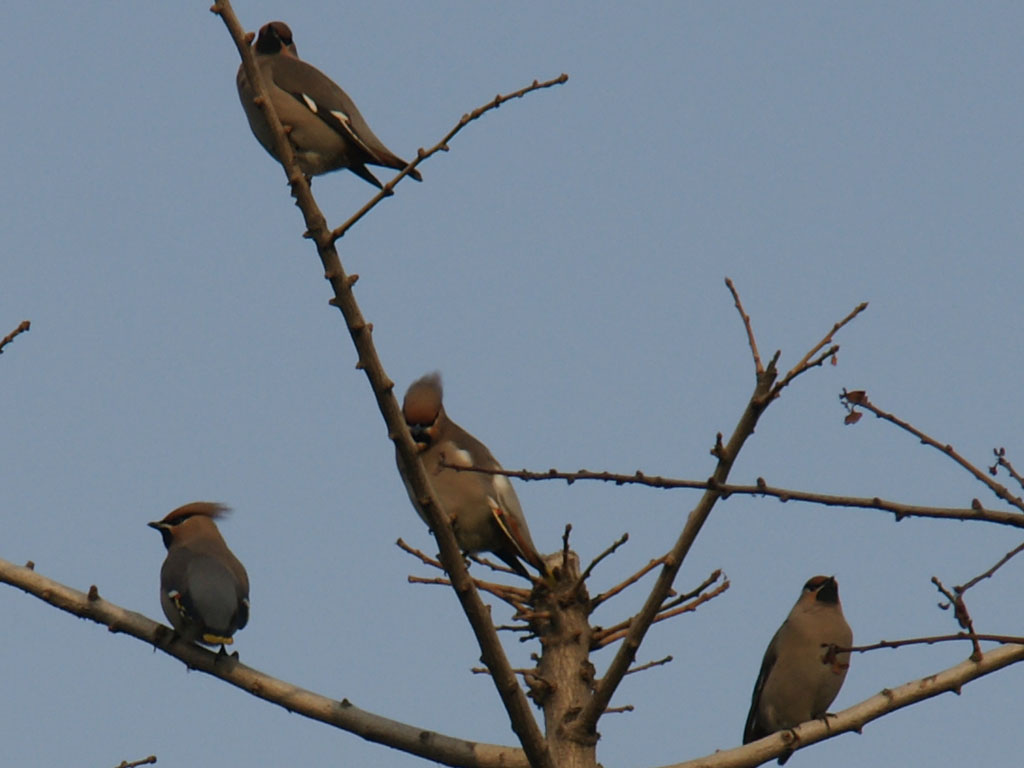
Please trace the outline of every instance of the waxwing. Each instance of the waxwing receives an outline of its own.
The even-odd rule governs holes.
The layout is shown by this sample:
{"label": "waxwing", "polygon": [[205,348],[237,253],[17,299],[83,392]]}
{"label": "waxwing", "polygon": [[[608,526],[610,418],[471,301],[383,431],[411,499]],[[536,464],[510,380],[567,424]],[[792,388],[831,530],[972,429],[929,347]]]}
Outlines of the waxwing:
{"label": "waxwing", "polygon": [[[388,150],[372,131],[348,95],[324,74],[298,57],[290,29],[284,22],[274,21],[263,26],[254,45],[255,57],[274,108],[291,141],[299,167],[308,177],[346,168],[380,189],[382,184],[365,166],[371,164],[401,170],[408,164]],[[262,146],[277,159],[270,130],[260,107],[254,103],[255,93],[240,65],[236,78],[239,96],[252,131]],[[418,181],[422,180],[418,171],[412,170],[409,175]]]}
{"label": "waxwing", "polygon": [[233,643],[232,635],[247,624],[249,610],[249,582],[245,568],[227,546],[214,521],[229,511],[224,505],[207,502],[194,502],[175,509],[159,521],[147,524],[160,532],[168,553],[161,569],[160,601],[163,611],[177,633],[188,641],[212,645]]}
{"label": "waxwing", "polygon": [[[443,390],[439,373],[431,373],[417,380],[407,390],[403,405],[403,415],[413,437],[421,451],[420,456],[436,497],[451,520],[459,546],[467,553],[491,552],[524,577],[530,578],[520,559],[528,563],[549,579],[549,572],[533,543],[523,512],[512,485],[505,476],[462,471],[442,466],[442,462],[458,466],[500,469],[500,465],[487,447],[448,418],[442,403]],[[429,523],[414,494],[406,483],[412,503],[423,520]]]}
{"label": "waxwing", "polygon": [[[792,728],[806,721],[825,717],[828,708],[837,696],[846,676],[849,665],[849,653],[835,653],[832,647],[848,648],[852,646],[852,632],[843,615],[835,578],[818,575],[806,582],[798,600],[767,648],[755,686],[743,736],[744,745],[780,730]],[[786,752],[777,760],[781,766],[792,752]]]}

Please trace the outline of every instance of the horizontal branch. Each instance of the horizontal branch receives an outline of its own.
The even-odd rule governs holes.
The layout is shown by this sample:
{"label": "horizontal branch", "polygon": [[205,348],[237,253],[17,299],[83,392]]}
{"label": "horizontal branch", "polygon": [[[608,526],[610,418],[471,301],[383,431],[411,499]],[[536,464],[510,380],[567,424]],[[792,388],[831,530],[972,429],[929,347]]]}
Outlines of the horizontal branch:
{"label": "horizontal branch", "polygon": [[895,641],[882,640],[876,643],[862,646],[852,646],[848,648],[837,648],[837,652],[854,652],[861,653],[881,649],[893,649],[906,646],[923,644],[928,645],[947,642],[960,641],[969,641],[994,642],[1002,644],[1024,644],[1024,636],[985,634],[970,634],[965,632],[949,635],[943,635],[904,639]]}
{"label": "horizontal branch", "polygon": [[346,699],[338,701],[275,678],[238,662],[235,658],[215,653],[175,637],[171,629],[137,613],[100,598],[95,587],[91,587],[87,595],[36,573],[32,568],[17,566],[0,558],[0,581],[18,588],[61,610],[106,626],[109,631],[132,636],[183,662],[190,668],[216,677],[238,688],[287,710],[355,734],[367,740],[451,766],[464,766],[468,768],[529,768],[523,750],[516,747],[484,744],[455,738],[386,718],[357,708]]}
{"label": "horizontal branch", "polygon": [[795,748],[801,748],[850,731],[859,733],[866,724],[894,711],[946,692],[959,693],[962,686],[972,681],[1024,660],[1024,645],[1006,645],[985,653],[979,662],[967,660],[953,667],[905,684],[894,689],[885,689],[868,699],[823,720],[815,720],[803,724],[790,731],[782,731],[738,748],[723,750],[701,758],[671,765],[664,768],[752,768]]}
{"label": "horizontal branch", "polygon": [[774,497],[783,502],[794,501],[831,506],[880,510],[893,513],[898,521],[908,517],[915,517],[987,522],[1024,529],[1024,514],[1013,511],[984,509],[979,503],[969,507],[934,507],[901,503],[876,497],[847,496],[812,492],[767,485],[760,477],[755,485],[721,484],[706,480],[686,480],[646,474],[639,470],[630,474],[582,469],[574,472],[566,472],[555,469],[544,471],[495,469],[478,467],[459,467],[459,470],[502,475],[528,481],[562,480],[569,484],[582,480],[614,483],[618,485],[634,484],[663,489],[718,490],[724,499],[733,494]]}

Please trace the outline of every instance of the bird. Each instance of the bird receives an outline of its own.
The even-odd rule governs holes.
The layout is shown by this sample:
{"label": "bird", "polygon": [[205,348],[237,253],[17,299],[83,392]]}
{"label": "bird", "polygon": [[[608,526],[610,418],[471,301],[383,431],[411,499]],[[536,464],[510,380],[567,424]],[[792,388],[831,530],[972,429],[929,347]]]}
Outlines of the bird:
{"label": "bird", "polygon": [[[274,109],[290,140],[300,169],[308,177],[346,168],[378,188],[383,184],[366,168],[369,164],[401,170],[409,164],[389,150],[372,131],[349,96],[322,72],[299,58],[290,28],[283,21],[272,21],[262,27],[254,45],[255,58]],[[263,147],[278,160],[271,131],[262,110],[255,102],[256,93],[240,65],[236,78],[238,93],[252,132]],[[414,169],[408,175],[419,181],[423,180],[420,173]]]}
{"label": "bird", "polygon": [[[535,568],[551,583],[552,576],[533,542],[519,501],[508,477],[452,469],[441,464],[489,469],[502,469],[486,446],[450,419],[443,406],[443,389],[440,374],[435,372],[421,377],[409,386],[403,401],[403,415],[415,442],[435,496],[451,521],[459,547],[466,553],[491,552],[520,575],[530,579],[522,560]],[[424,522],[430,523],[406,480],[406,489],[415,508]],[[400,455],[396,452],[399,468],[403,469]],[[404,480],[407,472],[401,471]]]}
{"label": "bird", "polygon": [[[849,665],[849,652],[835,652],[835,647],[850,648],[853,641],[852,632],[843,615],[836,578],[817,575],[807,581],[798,600],[772,639],[765,653],[752,696],[752,700],[743,735],[743,744],[757,740],[777,731],[792,728],[805,721],[826,717],[827,710],[838,694],[846,676]],[[779,757],[778,764],[782,766],[793,752],[789,751]]]}
{"label": "bird", "polygon": [[249,579],[245,568],[227,546],[214,521],[229,512],[227,507],[217,503],[196,501],[174,509],[161,520],[147,523],[161,534],[167,553],[160,572],[160,601],[164,613],[179,636],[188,641],[221,646],[232,644],[234,633],[246,626],[249,615]]}

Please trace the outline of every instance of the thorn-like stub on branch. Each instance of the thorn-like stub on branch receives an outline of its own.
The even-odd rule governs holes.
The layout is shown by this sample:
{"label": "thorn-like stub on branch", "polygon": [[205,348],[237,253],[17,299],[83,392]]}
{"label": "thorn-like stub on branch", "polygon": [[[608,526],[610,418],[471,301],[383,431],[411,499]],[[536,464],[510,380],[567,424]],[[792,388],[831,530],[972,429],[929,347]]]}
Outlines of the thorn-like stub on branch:
{"label": "thorn-like stub on branch", "polygon": [[359,276],[356,272],[352,274],[347,277],[347,284],[350,288],[356,284],[359,280]]}
{"label": "thorn-like stub on branch", "polygon": [[35,569],[35,565],[34,561],[30,560],[29,560],[25,563],[24,567],[30,570],[34,570]]}
{"label": "thorn-like stub on branch", "polygon": [[88,591],[87,596],[90,601],[95,601],[99,599],[99,595],[97,587],[95,585],[91,585]]}
{"label": "thorn-like stub on branch", "polygon": [[336,297],[333,297],[328,300],[328,304],[331,306],[335,307],[339,307],[339,303]]}
{"label": "thorn-like stub on branch", "polygon": [[977,512],[982,512],[983,508],[981,503],[979,499],[973,498],[971,502],[971,509]]}

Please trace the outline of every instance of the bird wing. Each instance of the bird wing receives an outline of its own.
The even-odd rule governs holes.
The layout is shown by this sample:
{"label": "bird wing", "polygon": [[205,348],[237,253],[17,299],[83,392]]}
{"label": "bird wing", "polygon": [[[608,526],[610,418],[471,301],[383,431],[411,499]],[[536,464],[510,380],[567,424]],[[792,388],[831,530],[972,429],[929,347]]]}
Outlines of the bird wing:
{"label": "bird wing", "polygon": [[391,154],[370,129],[352,100],[343,90],[322,72],[306,62],[290,56],[277,56],[273,63],[273,77],[275,85],[289,94],[332,129],[353,142],[371,158],[380,158]]}
{"label": "bird wing", "polygon": [[777,659],[776,646],[777,632],[770,643],[764,655],[758,677],[755,684],[751,700],[751,705],[744,728],[743,743],[745,744],[763,737],[768,734],[764,732],[764,726],[758,722],[760,696]]}

